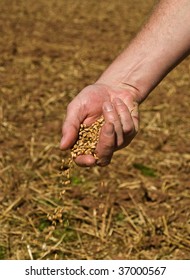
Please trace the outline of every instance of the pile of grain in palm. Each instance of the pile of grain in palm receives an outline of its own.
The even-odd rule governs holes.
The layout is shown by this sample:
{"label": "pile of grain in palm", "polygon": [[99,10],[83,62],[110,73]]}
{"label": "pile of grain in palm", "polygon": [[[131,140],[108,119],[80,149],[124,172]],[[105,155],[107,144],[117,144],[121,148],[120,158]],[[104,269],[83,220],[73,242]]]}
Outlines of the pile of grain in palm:
{"label": "pile of grain in palm", "polygon": [[102,126],[104,123],[104,118],[102,117],[95,122],[90,126],[84,125],[86,124],[81,124],[80,127],[78,138],[71,150],[71,157],[62,160],[61,171],[61,181],[62,185],[69,185],[71,182],[71,172],[73,168],[73,161],[77,156],[82,155],[90,155],[94,156],[94,158],[98,159],[97,155],[96,154],[96,148],[99,138],[100,130]]}
{"label": "pile of grain in palm", "polygon": [[95,152],[96,148],[99,138],[100,130],[104,122],[104,118],[102,117],[100,118],[90,126],[84,125],[86,124],[81,124],[79,132],[79,135],[78,139],[75,144],[71,150],[71,155],[72,159],[75,159],[77,156],[82,155],[91,155],[95,157],[97,160],[96,150]]}

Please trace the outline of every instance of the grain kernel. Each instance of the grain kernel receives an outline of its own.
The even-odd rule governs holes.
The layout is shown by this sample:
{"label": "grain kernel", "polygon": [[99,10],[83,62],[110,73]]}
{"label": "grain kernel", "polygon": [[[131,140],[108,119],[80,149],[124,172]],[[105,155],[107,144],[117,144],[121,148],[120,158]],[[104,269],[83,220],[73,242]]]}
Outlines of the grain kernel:
{"label": "grain kernel", "polygon": [[90,154],[97,158],[97,157],[95,154],[96,145],[97,145],[99,138],[99,133],[104,121],[103,117],[102,117],[99,119],[94,123],[91,126],[87,127],[86,125],[82,124],[81,124],[79,132],[79,137],[77,141],[71,150],[71,156],[74,160],[78,155],[81,155],[86,154],[86,155]]}

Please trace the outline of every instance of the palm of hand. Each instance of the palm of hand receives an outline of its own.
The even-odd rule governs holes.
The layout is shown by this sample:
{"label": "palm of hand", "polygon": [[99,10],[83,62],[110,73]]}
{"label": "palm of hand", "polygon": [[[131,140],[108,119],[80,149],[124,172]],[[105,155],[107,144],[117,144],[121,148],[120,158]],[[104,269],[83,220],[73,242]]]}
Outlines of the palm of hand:
{"label": "palm of hand", "polygon": [[[100,116],[104,115],[105,123],[101,130],[99,142],[97,146],[97,154],[99,158],[98,165],[107,165],[111,160],[113,152],[124,147],[129,144],[136,134],[138,127],[138,105],[132,93],[121,88],[111,88],[107,86],[99,84],[94,84],[83,89],[68,106],[66,119],[63,128],[63,137],[64,141],[62,141],[61,148],[66,149],[70,148],[75,142],[78,136],[80,125],[82,123],[90,125],[97,120]],[[95,164],[96,162],[92,156],[84,155],[76,158],[76,164],[83,166],[90,166]],[[131,113],[133,110],[133,117]]]}

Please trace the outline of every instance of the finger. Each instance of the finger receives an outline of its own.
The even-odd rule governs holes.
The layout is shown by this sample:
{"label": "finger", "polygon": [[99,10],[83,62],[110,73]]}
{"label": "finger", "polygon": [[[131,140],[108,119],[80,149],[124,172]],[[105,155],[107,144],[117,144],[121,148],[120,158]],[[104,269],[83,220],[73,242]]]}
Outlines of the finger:
{"label": "finger", "polygon": [[92,155],[81,155],[77,157],[76,156],[75,163],[78,165],[82,167],[90,167],[95,165],[96,164],[102,166],[104,166],[110,163],[112,155],[113,155],[115,144],[115,136],[114,127],[112,123],[105,123],[101,130],[100,136],[99,137],[99,141],[97,145],[96,152],[96,154],[98,158],[97,163],[96,160]]}
{"label": "finger", "polygon": [[115,149],[115,144],[116,140],[114,126],[112,123],[105,123],[102,128],[100,133],[99,140],[98,144],[97,145],[96,152],[98,159],[96,163],[101,166],[105,166],[109,164],[111,160],[113,153]]}
{"label": "finger", "polygon": [[75,143],[78,137],[78,133],[80,128],[81,120],[81,115],[79,118],[79,107],[77,106],[72,105],[72,103],[71,102],[67,108],[67,113],[66,118],[63,124],[62,131],[62,137],[60,145],[60,148],[64,150],[71,148]]}
{"label": "finger", "polygon": [[122,145],[123,141],[123,132],[121,123],[120,118],[115,108],[112,103],[113,102],[107,101],[103,103],[103,113],[105,121],[105,122],[110,123],[112,123],[114,126],[115,131],[116,135],[116,142],[117,146],[118,146]]}
{"label": "finger", "polygon": [[60,143],[60,147],[62,150],[66,150],[72,147],[76,141],[77,140],[78,130],[78,129],[75,124],[71,124],[70,121],[65,121],[63,125],[63,135]]}
{"label": "finger", "polygon": [[136,133],[138,132],[139,126],[139,116],[138,103],[134,103],[133,106],[133,107],[130,111],[131,116],[133,120],[134,125]]}
{"label": "finger", "polygon": [[117,112],[120,118],[124,135],[126,136],[131,134],[134,133],[135,127],[134,128],[134,123],[129,110],[126,104],[119,98],[115,98],[113,101],[114,104]]}
{"label": "finger", "polygon": [[83,167],[91,167],[95,165],[96,163],[96,159],[91,155],[81,155],[77,157],[76,156],[75,162],[78,166]]}
{"label": "finger", "polygon": [[132,100],[130,96],[129,96],[125,98],[124,102],[127,106],[129,111],[134,124],[136,134],[138,132],[139,124],[139,116],[138,103],[133,100]]}

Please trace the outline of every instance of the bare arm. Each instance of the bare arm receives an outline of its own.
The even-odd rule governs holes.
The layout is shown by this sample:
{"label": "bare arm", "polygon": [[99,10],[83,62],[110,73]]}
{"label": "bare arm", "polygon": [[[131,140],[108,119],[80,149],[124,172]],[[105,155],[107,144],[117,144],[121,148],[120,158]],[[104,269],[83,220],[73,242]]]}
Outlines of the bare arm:
{"label": "bare arm", "polygon": [[139,101],[144,100],[154,87],[184,58],[189,54],[190,48],[190,0],[162,0],[155,8],[150,18],[146,24],[126,49],[108,68],[97,81],[97,83],[102,83],[107,85],[125,87],[126,85],[130,85],[139,90]]}
{"label": "bare arm", "polygon": [[138,130],[138,106],[148,95],[157,84],[182,60],[189,54],[190,48],[190,0],[161,0],[154,10],[151,16],[146,24],[129,45],[115,60],[106,70],[97,81],[96,83],[85,88],[78,94],[68,106],[66,118],[63,127],[63,137],[61,141],[61,149],[69,149],[75,142],[77,138],[79,129],[81,123],[86,123],[88,126],[103,114],[105,119],[105,124],[102,129],[96,151],[99,159],[98,163],[91,155],[84,155],[76,158],[76,163],[82,166],[90,166],[96,163],[100,165],[107,165],[110,161],[114,152],[128,145],[135,136]]}

